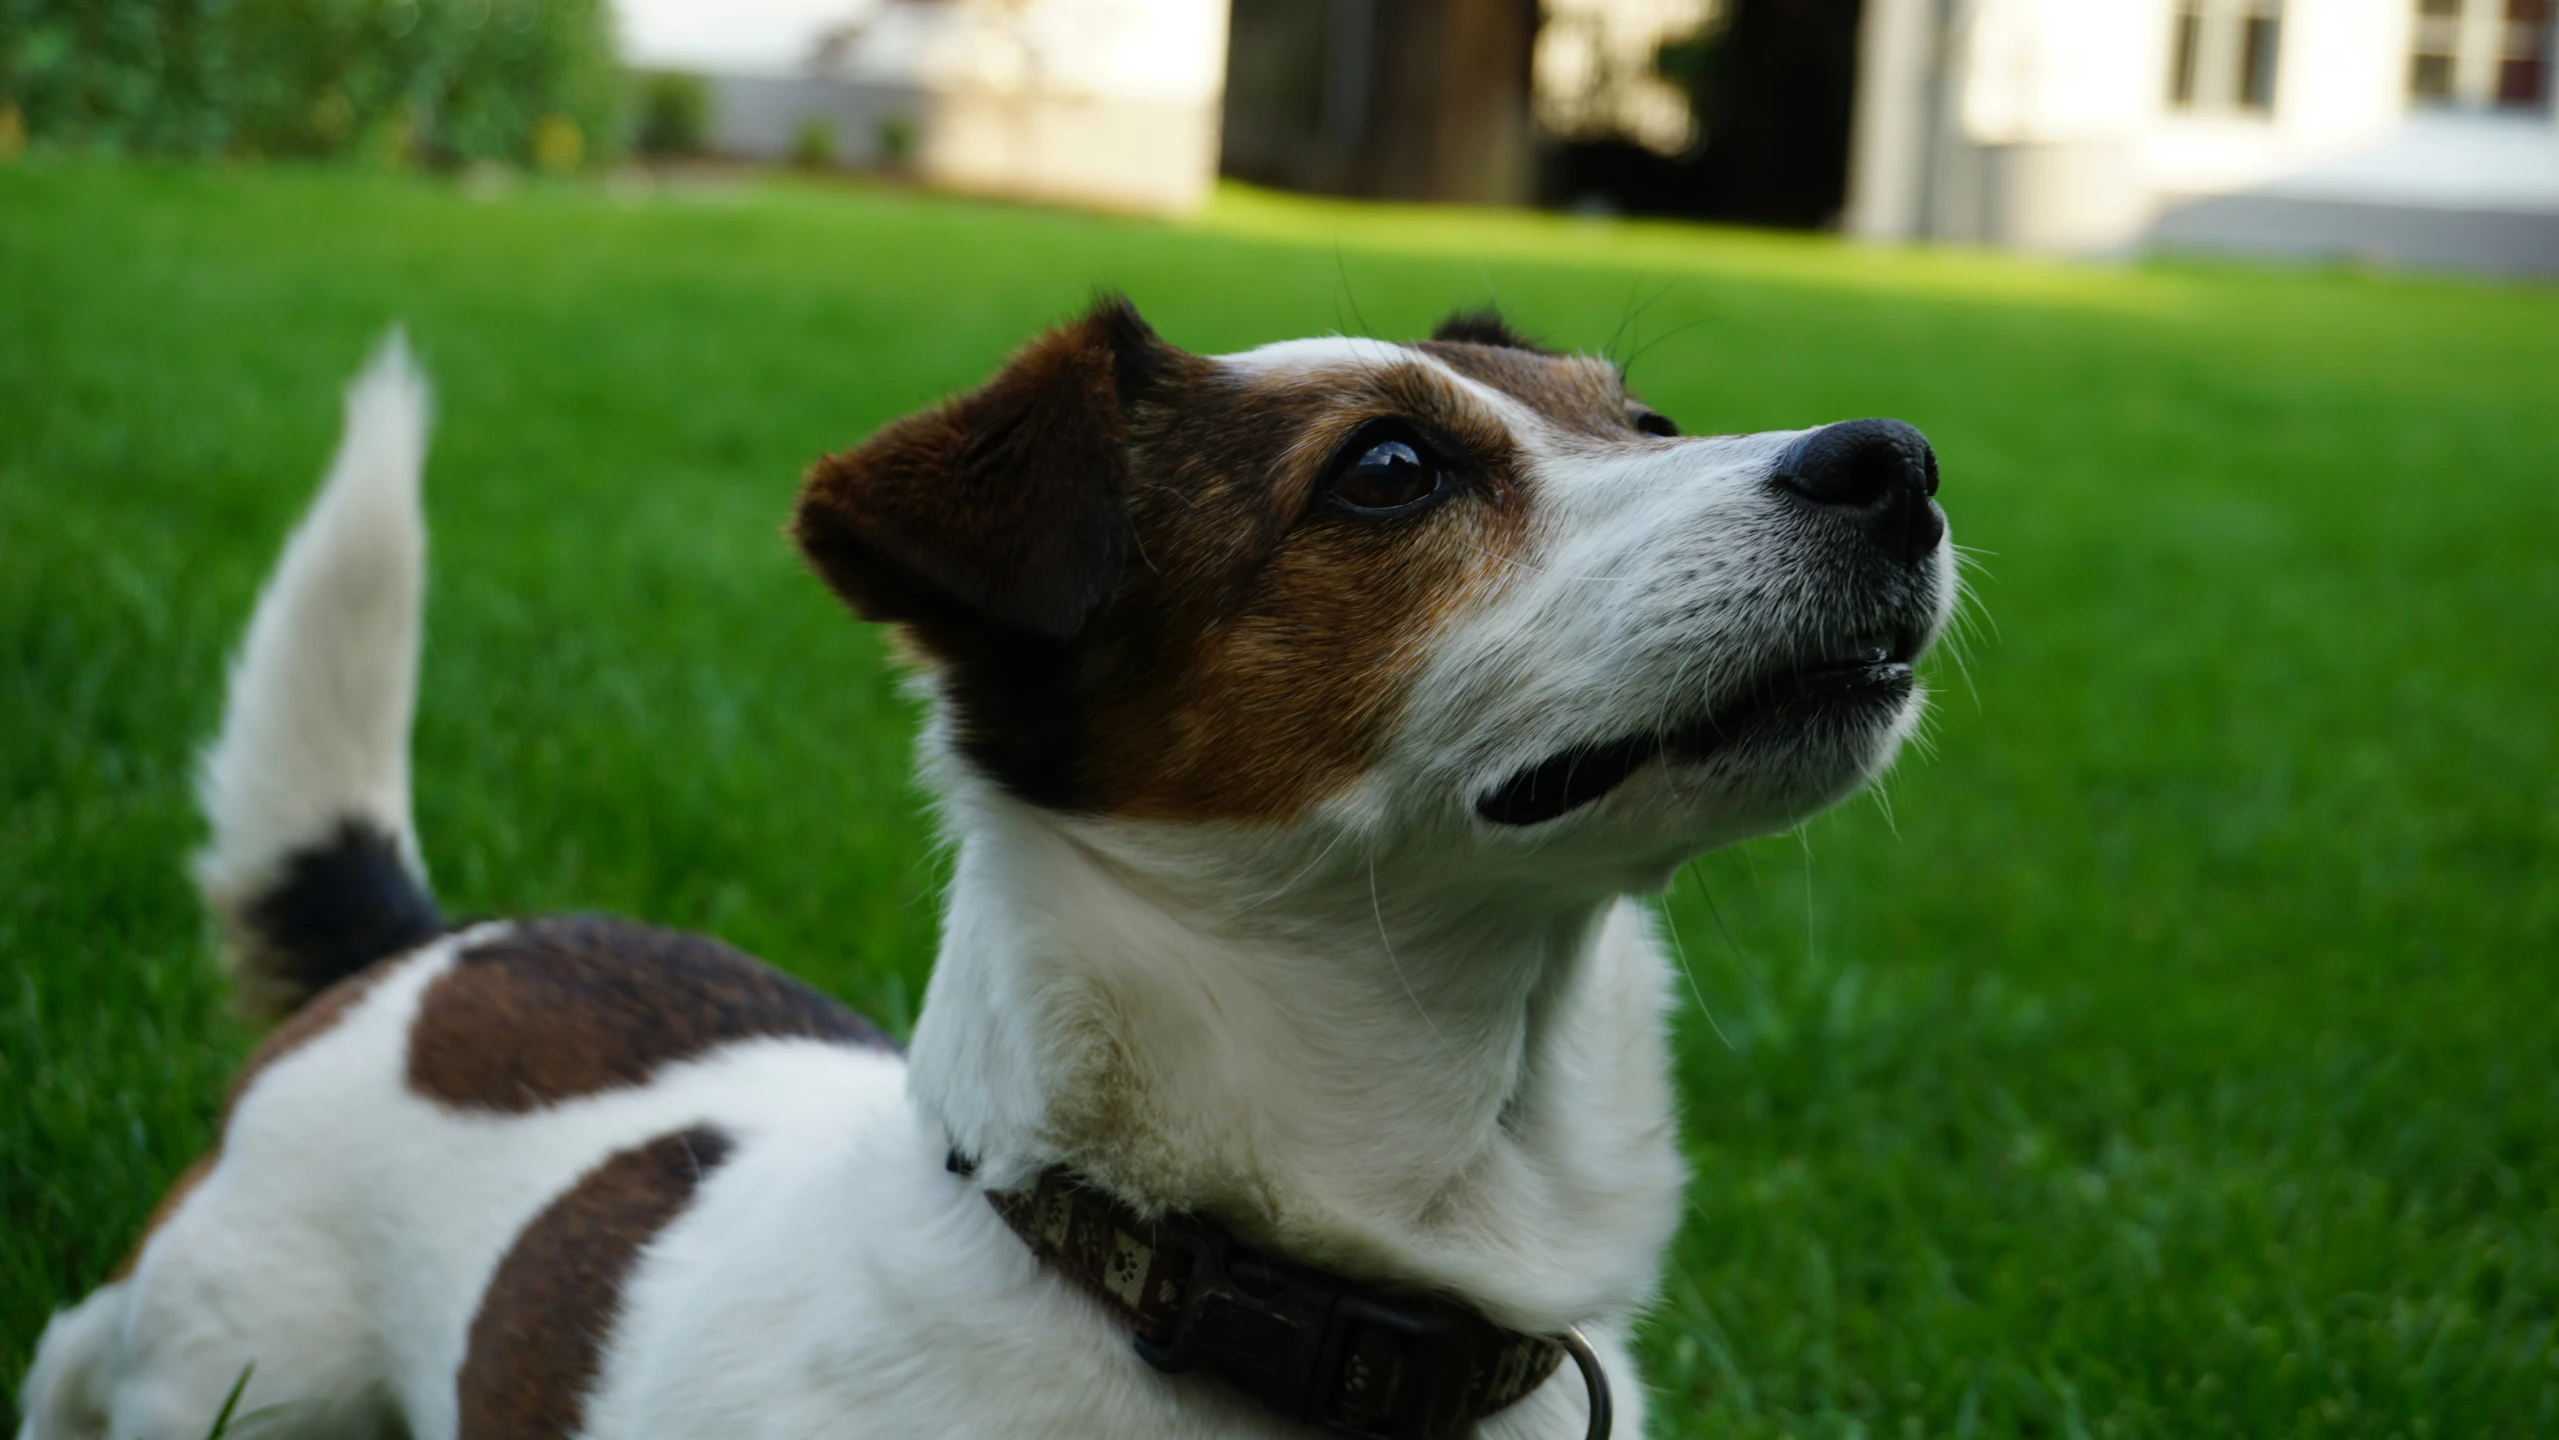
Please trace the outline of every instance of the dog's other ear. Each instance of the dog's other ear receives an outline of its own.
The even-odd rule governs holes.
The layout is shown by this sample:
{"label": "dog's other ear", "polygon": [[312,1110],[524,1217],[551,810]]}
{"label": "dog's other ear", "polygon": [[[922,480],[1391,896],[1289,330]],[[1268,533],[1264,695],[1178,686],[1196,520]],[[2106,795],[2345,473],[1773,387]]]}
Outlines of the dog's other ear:
{"label": "dog's other ear", "polygon": [[1126,413],[1131,403],[1188,357],[1158,337],[1123,297],[1105,296],[1084,317],[1033,340],[980,388],[886,426],[860,446],[817,462],[803,483],[791,530],[809,563],[867,619],[932,625],[958,608],[1022,632],[1058,639],[1073,636],[1110,595],[1130,545]]}
{"label": "dog's other ear", "polygon": [[1430,337],[1433,342],[1467,343],[1522,350],[1541,355],[1553,355],[1552,350],[1516,332],[1496,309],[1488,307],[1453,313],[1437,326]]}

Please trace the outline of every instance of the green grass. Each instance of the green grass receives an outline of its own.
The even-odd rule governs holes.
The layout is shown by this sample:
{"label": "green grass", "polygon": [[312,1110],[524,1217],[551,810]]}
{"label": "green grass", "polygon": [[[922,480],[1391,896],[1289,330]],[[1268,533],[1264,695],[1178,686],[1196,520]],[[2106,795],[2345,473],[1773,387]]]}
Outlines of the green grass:
{"label": "green grass", "polygon": [[776,529],[803,461],[958,385],[1101,283],[1124,285],[1171,339],[1204,350],[1347,327],[1414,334],[1449,306],[1492,298],[1557,342],[1637,350],[1637,386],[1692,430],[1773,428],[1875,413],[1912,419],[1939,444],[1957,538],[1982,550],[1989,633],[1942,681],[1935,739],[1874,802],[1700,864],[1668,902],[1698,987],[1679,1024],[1693,1206],[1645,1344],[1666,1435],[2385,1436],[2559,1435],[2559,402],[2559,292],[2321,273],[2059,268],[1959,256],[1887,256],[1775,236],[1326,205],[1237,192],[1198,226],[1166,227],[833,188],[641,199],[541,188],[493,202],[397,178],[32,165],[0,172],[0,1365],[12,1386],[45,1315],[103,1277],[168,1176],[208,1142],[224,1077],[253,1037],[226,1016],[179,860],[196,838],[185,773],[255,585],[334,441],[336,388],[389,319],[404,318],[439,381],[435,585],[418,758],[420,822],[441,892],[457,914],[596,906],[721,932],[903,1028],[928,963],[936,873],[906,766],[912,715],[871,636],[798,570]]}

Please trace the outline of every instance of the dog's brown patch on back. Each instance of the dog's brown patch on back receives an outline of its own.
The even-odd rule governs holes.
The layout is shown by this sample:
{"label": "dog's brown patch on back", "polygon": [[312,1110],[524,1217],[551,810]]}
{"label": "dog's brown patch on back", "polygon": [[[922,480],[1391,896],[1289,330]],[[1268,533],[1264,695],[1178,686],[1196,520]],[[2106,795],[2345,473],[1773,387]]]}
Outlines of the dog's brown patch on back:
{"label": "dog's brown patch on back", "polygon": [[115,1284],[131,1276],[151,1238],[179,1209],[196,1188],[210,1175],[221,1158],[219,1146],[193,1161],[180,1173],[158,1200],[132,1245],[110,1274],[105,1284]]}
{"label": "dog's brown patch on back", "polygon": [[1432,341],[1419,347],[1457,372],[1521,402],[1558,428],[1601,439],[1624,442],[1636,437],[1621,376],[1611,364],[1591,356],[1557,357],[1526,349],[1467,342]]}
{"label": "dog's brown patch on back", "polygon": [[814,989],[715,940],[605,917],[570,917],[524,922],[498,938],[464,950],[423,994],[408,1037],[407,1082],[416,1093],[451,1105],[513,1113],[646,1081],[655,1071],[733,1042],[755,1038],[796,1037],[894,1050],[893,1043],[869,1022]]}
{"label": "dog's brown patch on back", "polygon": [[622,1287],[642,1249],[689,1205],[703,1179],[730,1154],[731,1141],[716,1129],[694,1128],[612,1155],[557,1198],[524,1229],[500,1263],[474,1316],[457,1382],[459,1440],[563,1440],[577,1432],[620,1307]]}

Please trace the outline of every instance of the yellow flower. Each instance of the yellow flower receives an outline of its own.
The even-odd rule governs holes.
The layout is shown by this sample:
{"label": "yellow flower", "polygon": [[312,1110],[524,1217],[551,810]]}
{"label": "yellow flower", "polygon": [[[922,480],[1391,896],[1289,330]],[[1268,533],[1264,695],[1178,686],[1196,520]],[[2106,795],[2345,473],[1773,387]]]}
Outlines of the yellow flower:
{"label": "yellow flower", "polygon": [[532,137],[532,152],[536,165],[547,173],[564,174],[577,169],[583,158],[584,144],[581,130],[574,121],[563,115],[552,114],[544,117],[536,124]]}
{"label": "yellow flower", "polygon": [[356,118],[353,104],[343,90],[333,87],[316,99],[309,114],[313,131],[322,142],[333,149],[344,142],[352,131]]}

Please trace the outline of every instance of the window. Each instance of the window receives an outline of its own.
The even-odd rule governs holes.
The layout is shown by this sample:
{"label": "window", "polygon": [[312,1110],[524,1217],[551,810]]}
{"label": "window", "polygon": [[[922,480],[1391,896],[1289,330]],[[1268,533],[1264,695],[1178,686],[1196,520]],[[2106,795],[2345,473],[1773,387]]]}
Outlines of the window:
{"label": "window", "polygon": [[2199,56],[2203,23],[2203,8],[2200,0],[2183,0],[2177,10],[2172,45],[2171,102],[2180,108],[2191,108],[2196,100]]}
{"label": "window", "polygon": [[2243,109],[2271,112],[2274,96],[2279,17],[2271,6],[2255,7],[2242,18],[2242,40],[2239,79],[2239,104]]}
{"label": "window", "polygon": [[2174,16],[2170,50],[2169,101],[2174,109],[2193,112],[2236,112],[2259,115],[2271,114],[2276,100],[2282,0],[2179,0]]}
{"label": "window", "polygon": [[2548,103],[2553,23],[2552,0],[2507,0],[2499,69],[2497,104],[2510,108],[2541,109]]}
{"label": "window", "polygon": [[2460,41],[2462,0],[2419,0],[2412,40],[2411,93],[2421,100],[2446,101],[2454,96],[2454,82]]}
{"label": "window", "polygon": [[2553,0],[2417,0],[2409,75],[2411,96],[2423,104],[2463,108],[2546,109],[2550,100],[2554,11]]}

